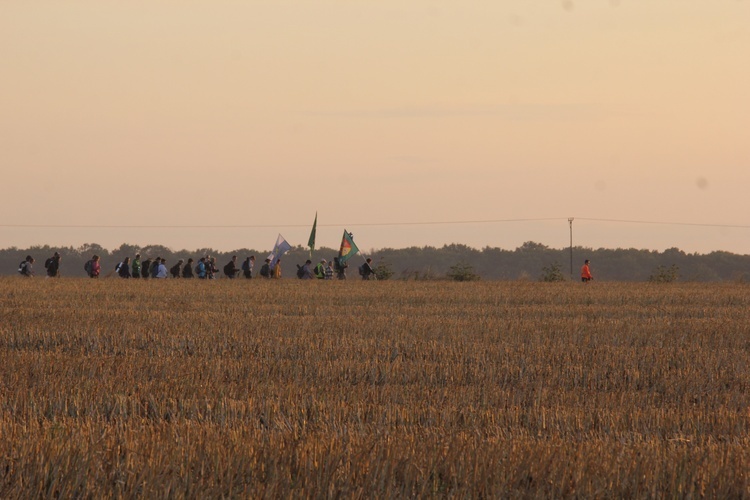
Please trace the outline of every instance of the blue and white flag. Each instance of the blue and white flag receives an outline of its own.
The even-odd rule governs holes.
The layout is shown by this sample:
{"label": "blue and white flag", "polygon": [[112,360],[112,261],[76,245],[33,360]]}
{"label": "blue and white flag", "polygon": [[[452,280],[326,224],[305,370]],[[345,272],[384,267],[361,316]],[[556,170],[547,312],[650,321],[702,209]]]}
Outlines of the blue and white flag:
{"label": "blue and white flag", "polygon": [[272,252],[268,257],[271,261],[270,265],[272,269],[273,267],[281,256],[292,248],[290,244],[285,240],[281,234],[279,234],[276,242]]}

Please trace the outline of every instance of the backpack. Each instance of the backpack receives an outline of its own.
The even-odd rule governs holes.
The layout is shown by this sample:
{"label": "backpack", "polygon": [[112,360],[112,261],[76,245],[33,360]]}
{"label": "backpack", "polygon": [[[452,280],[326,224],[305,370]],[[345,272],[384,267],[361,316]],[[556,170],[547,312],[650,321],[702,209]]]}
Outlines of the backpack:
{"label": "backpack", "polygon": [[18,272],[23,275],[26,275],[27,273],[27,261],[25,260],[19,264]]}
{"label": "backpack", "polygon": [[234,270],[230,262],[225,265],[223,269],[224,274],[231,277],[234,273]]}
{"label": "backpack", "polygon": [[49,269],[49,268],[52,264],[55,258],[51,257],[47,259],[44,264],[45,269]]}
{"label": "backpack", "polygon": [[249,261],[244,261],[242,265],[242,270],[246,272],[249,271]]}
{"label": "backpack", "polygon": [[84,265],[84,269],[88,276],[92,276],[93,266],[93,260],[88,260]]}
{"label": "backpack", "polygon": [[151,262],[150,260],[146,260],[142,265],[141,270],[141,274],[142,278],[147,278],[149,277],[149,273]]}
{"label": "backpack", "polygon": [[199,261],[197,265],[195,270],[199,277],[204,277],[206,272],[206,266],[204,262],[200,261]]}
{"label": "backpack", "polygon": [[365,269],[366,264],[364,264],[359,267],[359,272],[360,276],[365,276],[366,274],[366,267]]}
{"label": "backpack", "polygon": [[260,275],[264,277],[270,277],[270,267],[268,263],[264,263],[260,271]]}
{"label": "backpack", "polygon": [[298,278],[302,279],[305,275],[304,267],[301,266],[297,264],[297,270],[296,274]]}

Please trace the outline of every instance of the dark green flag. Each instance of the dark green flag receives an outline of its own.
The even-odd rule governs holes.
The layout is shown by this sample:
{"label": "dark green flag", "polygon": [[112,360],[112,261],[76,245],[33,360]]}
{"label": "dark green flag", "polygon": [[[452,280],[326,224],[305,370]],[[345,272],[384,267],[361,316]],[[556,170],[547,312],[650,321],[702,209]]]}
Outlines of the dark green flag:
{"label": "dark green flag", "polygon": [[315,217],[315,218],[311,233],[308,241],[308,245],[310,249],[310,257],[312,260],[312,256],[315,246],[316,233],[317,219],[317,211]]}

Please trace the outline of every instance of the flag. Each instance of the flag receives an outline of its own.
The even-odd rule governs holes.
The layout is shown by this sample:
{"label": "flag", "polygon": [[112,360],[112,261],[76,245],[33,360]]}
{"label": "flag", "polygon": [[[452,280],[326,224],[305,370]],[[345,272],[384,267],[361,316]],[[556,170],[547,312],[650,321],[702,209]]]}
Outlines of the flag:
{"label": "flag", "polygon": [[273,267],[281,256],[292,248],[290,244],[285,240],[281,234],[279,234],[276,242],[272,252],[268,257],[271,261],[270,265]]}
{"label": "flag", "polygon": [[359,250],[353,240],[353,235],[345,230],[343,236],[339,253],[339,263],[343,264],[351,257],[357,254]]}
{"label": "flag", "polygon": [[315,246],[316,231],[317,221],[317,211],[315,217],[315,218],[311,233],[308,241],[308,245],[310,249],[310,257],[312,260],[312,256]]}

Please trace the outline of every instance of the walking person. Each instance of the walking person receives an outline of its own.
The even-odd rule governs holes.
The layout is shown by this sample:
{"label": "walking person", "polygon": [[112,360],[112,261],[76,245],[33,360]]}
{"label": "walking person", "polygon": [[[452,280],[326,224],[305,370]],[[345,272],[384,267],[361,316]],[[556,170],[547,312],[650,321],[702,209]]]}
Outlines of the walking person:
{"label": "walking person", "polygon": [[167,268],[165,264],[167,259],[161,258],[157,259],[156,274],[152,277],[160,279],[166,279],[168,276],[168,272]]}
{"label": "walking person", "polygon": [[237,256],[236,255],[231,258],[231,260],[224,266],[223,271],[228,278],[232,279],[236,278],[237,274],[239,273],[239,269],[238,269],[236,264],[237,260]]}
{"label": "walking person", "polygon": [[59,272],[61,257],[58,252],[54,252],[53,256],[47,259],[45,265],[47,277],[59,277]]}
{"label": "walking person", "polygon": [[151,278],[156,278],[159,270],[159,264],[160,266],[162,260],[161,257],[157,257],[151,264],[149,269],[148,271]]}
{"label": "walking person", "polygon": [[18,272],[23,276],[27,278],[31,278],[34,276],[33,265],[35,260],[32,256],[28,255],[19,265]]}
{"label": "walking person", "polygon": [[370,276],[374,276],[374,271],[371,266],[372,258],[367,258],[365,263],[362,264],[359,268],[359,273],[363,280],[370,280]]}
{"label": "walking person", "polygon": [[339,257],[334,257],[334,267],[336,274],[338,280],[346,280],[346,268],[348,268],[348,264],[345,263],[341,264]]}
{"label": "walking person", "polygon": [[281,279],[282,277],[281,259],[277,259],[272,271],[272,277],[275,279]]}
{"label": "walking person", "polygon": [[247,279],[252,279],[252,271],[254,266],[255,260],[255,255],[249,257],[243,262],[242,267],[243,276]]}
{"label": "walking person", "polygon": [[139,253],[138,252],[132,262],[132,273],[131,273],[133,278],[140,278],[141,276],[141,257]]}
{"label": "walking person", "polygon": [[590,260],[586,259],[581,269],[581,279],[583,283],[587,283],[592,280],[593,280],[593,277],[590,271],[590,266],[589,268]]}
{"label": "walking person", "polygon": [[271,277],[271,270],[270,265],[271,259],[267,258],[266,258],[263,265],[262,265],[259,273],[261,277],[262,277],[266,279],[270,279]]}
{"label": "walking person", "polygon": [[207,277],[207,271],[206,258],[202,256],[199,260],[198,264],[196,265],[195,272],[198,278],[201,279],[206,279]]}
{"label": "walking person", "polygon": [[311,268],[312,264],[312,261],[308,259],[302,267],[299,275],[300,279],[315,279],[315,276]]}
{"label": "walking person", "polygon": [[194,260],[191,258],[189,258],[186,263],[182,270],[182,277],[185,279],[193,278],[194,276],[193,271],[193,267],[192,267]]}
{"label": "walking person", "polygon": [[319,279],[325,279],[325,273],[326,265],[327,263],[325,259],[321,259],[321,261],[316,265],[314,273],[316,278]]}
{"label": "walking person", "polygon": [[85,263],[84,268],[90,278],[98,278],[101,272],[100,257],[97,255],[93,255],[91,259]]}
{"label": "walking person", "polygon": [[120,278],[127,279],[131,278],[130,265],[130,257],[125,257],[125,259],[116,266],[115,271]]}
{"label": "walking person", "polygon": [[141,270],[141,277],[147,280],[150,276],[150,268],[152,264],[152,259],[148,258],[142,263]]}
{"label": "walking person", "polygon": [[184,259],[180,259],[175,265],[170,268],[170,273],[173,279],[174,278],[180,278],[182,269],[181,268],[182,264],[184,263]]}
{"label": "walking person", "polygon": [[216,264],[216,258],[214,257],[210,257],[207,261],[207,275],[208,279],[215,279],[217,274],[219,270]]}
{"label": "walking person", "polygon": [[332,280],[334,275],[333,263],[333,259],[329,261],[327,266],[325,269],[325,280]]}

